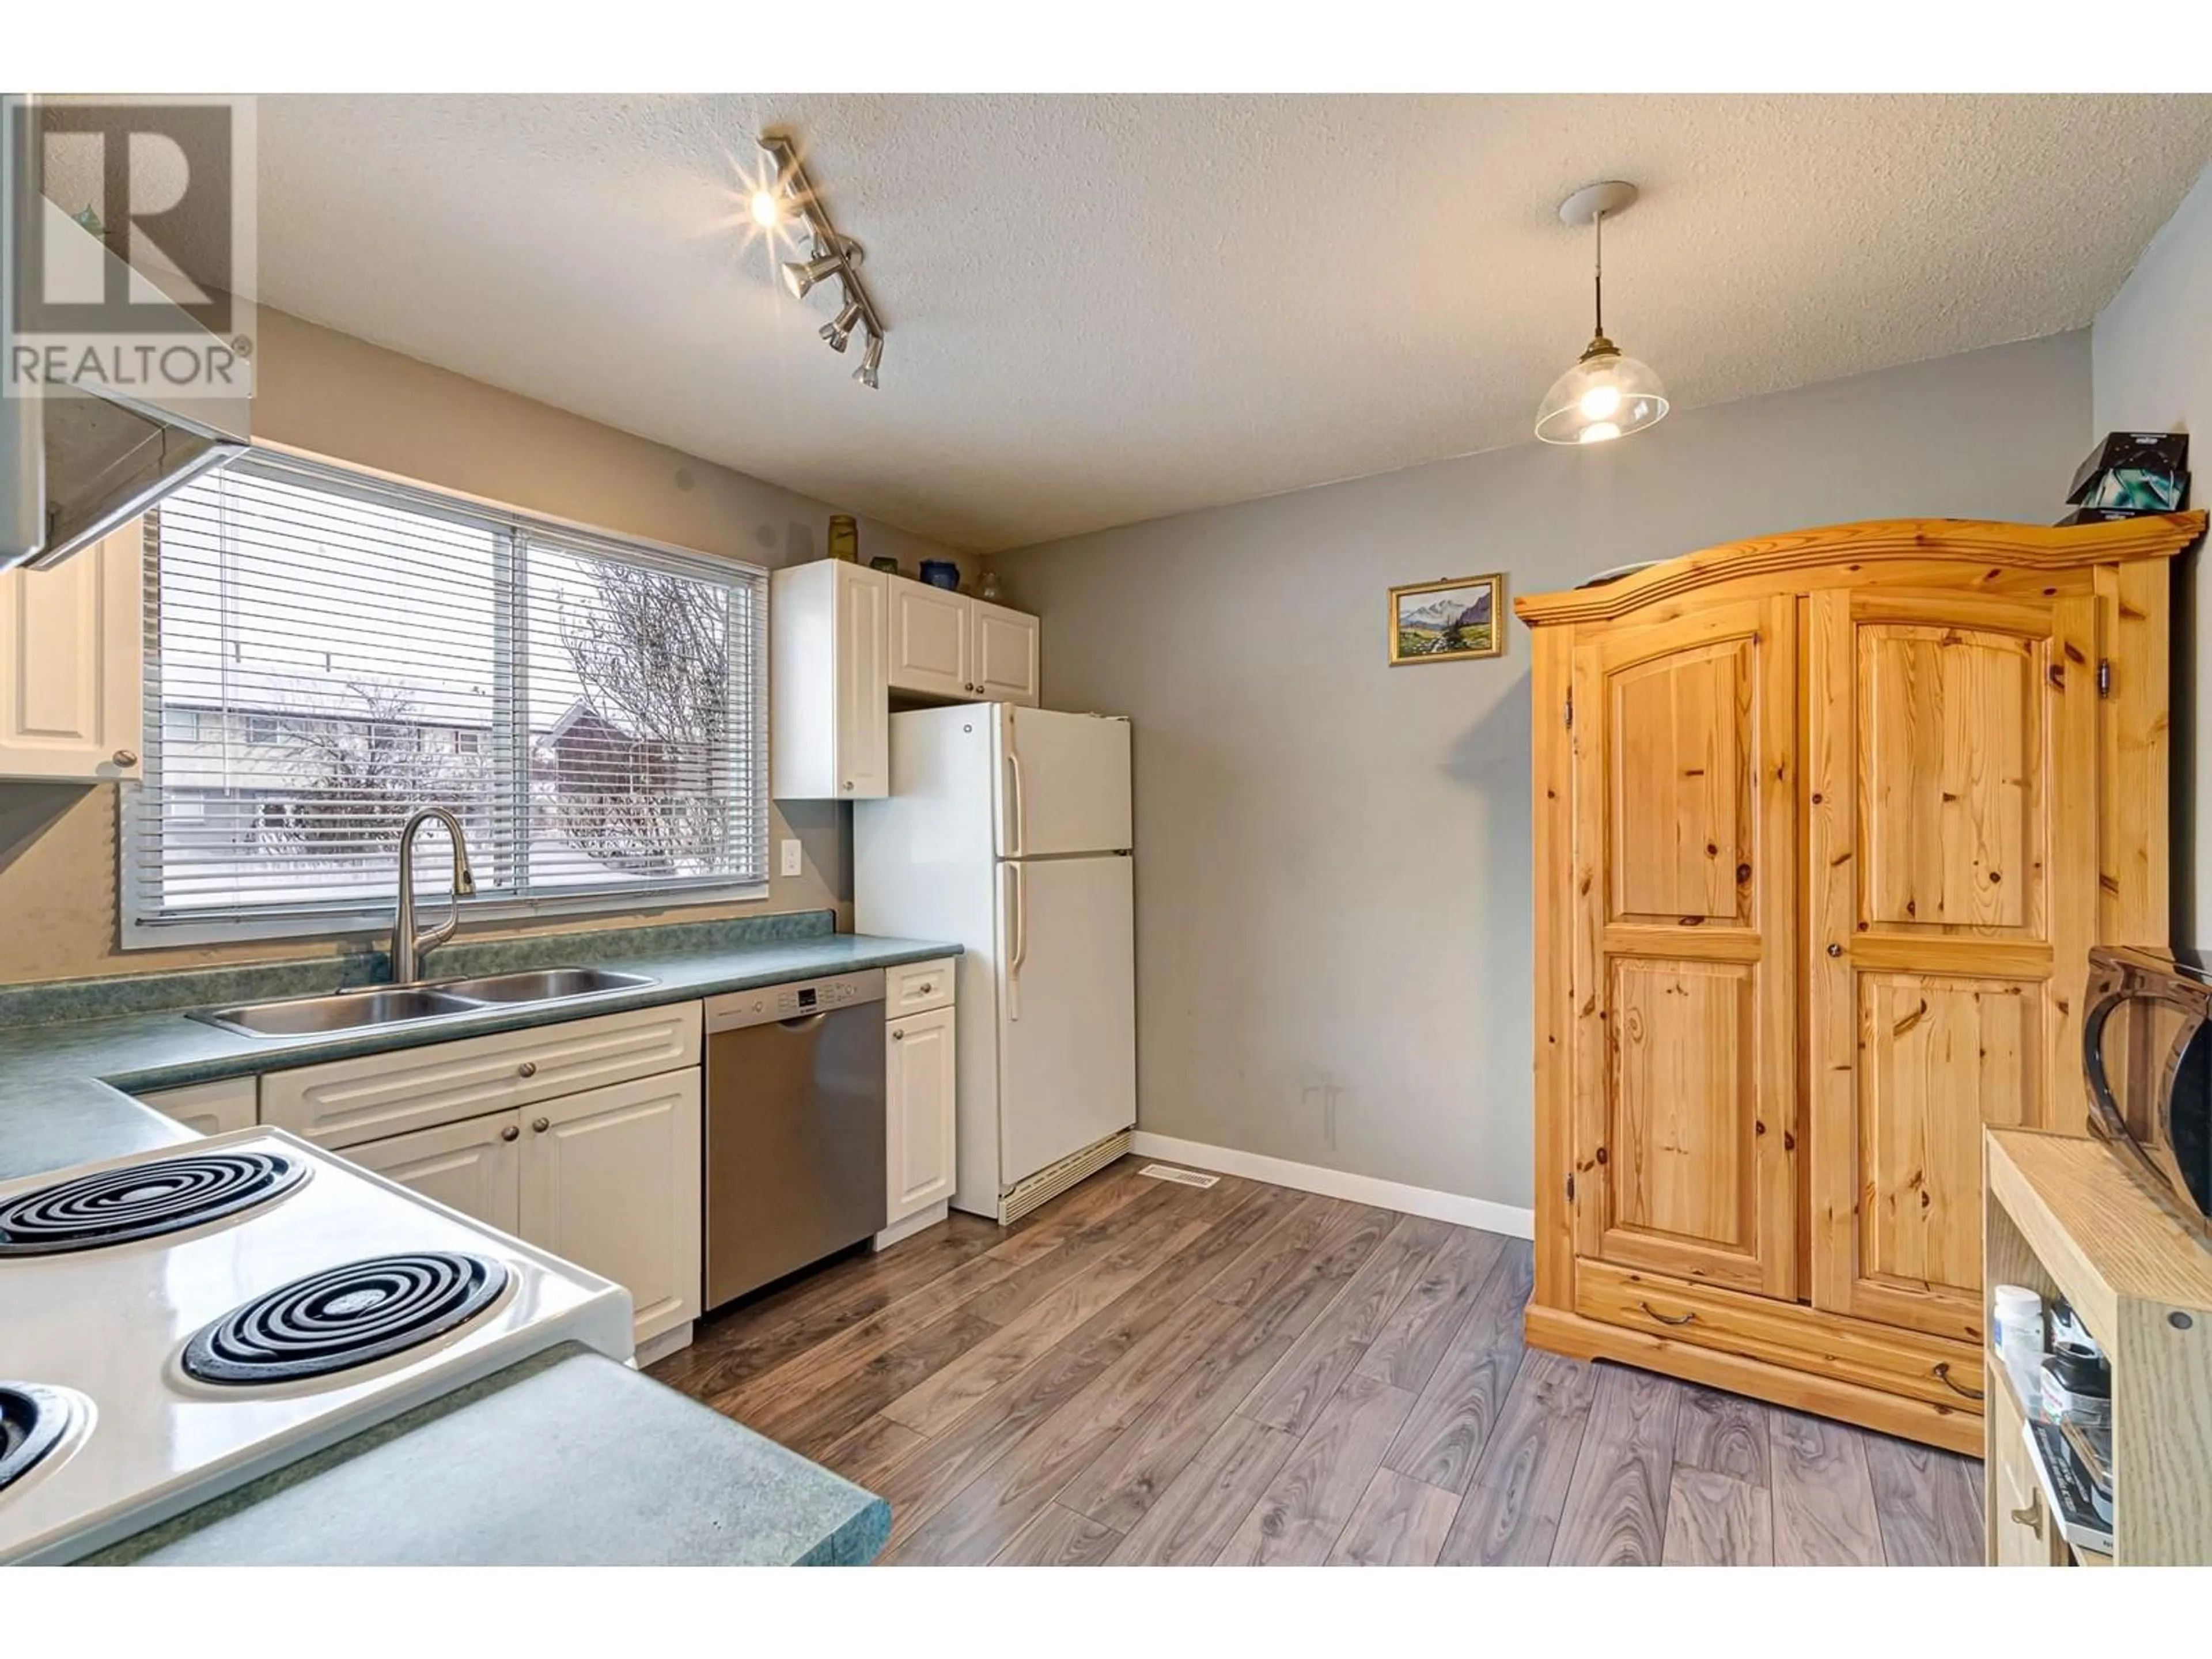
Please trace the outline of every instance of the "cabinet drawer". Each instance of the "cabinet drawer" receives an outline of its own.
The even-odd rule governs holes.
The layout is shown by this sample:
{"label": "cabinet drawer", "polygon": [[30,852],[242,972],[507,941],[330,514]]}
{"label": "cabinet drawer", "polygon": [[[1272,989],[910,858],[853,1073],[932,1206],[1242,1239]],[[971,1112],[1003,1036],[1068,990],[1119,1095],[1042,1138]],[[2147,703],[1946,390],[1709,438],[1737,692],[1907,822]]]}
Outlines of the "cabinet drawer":
{"label": "cabinet drawer", "polygon": [[886,1018],[895,1019],[907,1014],[925,1012],[950,1005],[954,1000],[954,961],[948,957],[886,969]]}
{"label": "cabinet drawer", "polygon": [[261,1120],[334,1149],[700,1063],[702,1005],[694,1000],[269,1073],[261,1084]]}
{"label": "cabinet drawer", "polygon": [[1982,1348],[1814,1310],[1808,1307],[1582,1259],[1576,1263],[1576,1312],[1604,1322],[1925,1400],[1970,1413],[1980,1413],[1984,1383]]}

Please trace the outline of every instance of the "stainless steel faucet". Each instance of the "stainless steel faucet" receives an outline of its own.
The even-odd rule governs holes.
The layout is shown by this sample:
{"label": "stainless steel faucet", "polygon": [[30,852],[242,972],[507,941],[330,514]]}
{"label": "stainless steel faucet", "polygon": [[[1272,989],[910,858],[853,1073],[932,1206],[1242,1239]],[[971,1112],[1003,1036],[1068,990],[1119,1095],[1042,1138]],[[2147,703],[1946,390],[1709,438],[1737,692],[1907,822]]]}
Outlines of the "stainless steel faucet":
{"label": "stainless steel faucet", "polygon": [[[475,887],[461,823],[455,814],[445,807],[429,806],[416,811],[407,821],[400,836],[398,856],[398,890],[392,950],[392,983],[408,985],[419,980],[422,956],[452,936],[458,926],[459,897],[473,894]],[[413,850],[417,831],[428,820],[441,821],[449,832],[453,863],[448,913],[443,922],[418,934],[416,930]]]}

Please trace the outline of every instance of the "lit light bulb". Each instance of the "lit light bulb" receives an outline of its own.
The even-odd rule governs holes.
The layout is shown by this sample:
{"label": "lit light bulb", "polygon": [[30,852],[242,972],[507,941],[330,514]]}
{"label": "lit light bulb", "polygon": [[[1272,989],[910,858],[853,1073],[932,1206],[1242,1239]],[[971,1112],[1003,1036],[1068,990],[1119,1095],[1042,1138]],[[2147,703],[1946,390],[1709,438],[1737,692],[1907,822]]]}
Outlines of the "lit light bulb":
{"label": "lit light bulb", "polygon": [[762,188],[755,191],[750,197],[750,210],[751,219],[762,229],[772,229],[782,222],[783,211],[781,198],[771,190]]}
{"label": "lit light bulb", "polygon": [[1608,421],[1601,421],[1583,428],[1579,434],[1577,441],[1586,445],[1614,440],[1621,435],[1621,430],[1618,424]]}
{"label": "lit light bulb", "polygon": [[1585,391],[1579,401],[1580,411],[1585,418],[1593,422],[1607,422],[1620,410],[1623,397],[1618,387],[1609,383],[1600,383]]}

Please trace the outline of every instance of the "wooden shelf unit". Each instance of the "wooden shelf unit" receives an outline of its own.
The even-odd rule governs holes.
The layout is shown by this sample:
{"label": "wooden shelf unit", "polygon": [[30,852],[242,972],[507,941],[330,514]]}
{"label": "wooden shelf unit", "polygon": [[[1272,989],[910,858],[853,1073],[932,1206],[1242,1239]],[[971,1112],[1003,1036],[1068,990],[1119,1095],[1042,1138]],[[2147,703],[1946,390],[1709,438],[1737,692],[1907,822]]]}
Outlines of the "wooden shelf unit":
{"label": "wooden shelf unit", "polygon": [[1991,1129],[1984,1134],[1984,1287],[2012,1283],[2066,1299],[2111,1361],[2113,1394],[2114,1553],[2109,1558],[2068,1546],[2045,1514],[2038,1525],[2016,1512],[2038,1507],[2018,1486],[2027,1454],[2020,1441],[2022,1406],[1993,1349],[1985,1367],[1990,1394],[1985,1428],[1988,1559],[1994,1565],[2212,1565],[2212,1252],[2208,1252],[2136,1182],[2112,1149],[2100,1141],[2022,1129]]}

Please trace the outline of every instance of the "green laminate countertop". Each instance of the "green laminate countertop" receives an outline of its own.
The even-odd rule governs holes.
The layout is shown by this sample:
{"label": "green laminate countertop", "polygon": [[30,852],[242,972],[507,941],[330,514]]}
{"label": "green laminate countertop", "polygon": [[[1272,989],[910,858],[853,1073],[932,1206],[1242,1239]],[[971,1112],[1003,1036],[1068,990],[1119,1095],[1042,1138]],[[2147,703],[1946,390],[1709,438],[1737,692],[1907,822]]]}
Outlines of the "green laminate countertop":
{"label": "green laminate countertop", "polygon": [[[889,1533],[883,1500],[625,1366],[568,1343],[455,1391],[109,1548],[95,1559],[108,1562],[836,1564],[872,1560]],[[958,953],[957,945],[832,933],[827,912],[728,923],[670,926],[451,946],[430,958],[429,978],[556,965],[610,966],[653,977],[653,985],[557,1003],[501,1006],[368,1031],[277,1038],[242,1037],[188,1018],[191,1009],[327,990],[380,977],[380,958],[282,964],[0,989],[0,1181],[198,1139],[132,1094]]]}
{"label": "green laminate countertop", "polygon": [[685,1397],[582,1346],[567,1343],[155,1526],[91,1558],[91,1565],[862,1565],[881,1551],[891,1522],[885,1501]]}
{"label": "green laminate countertop", "polygon": [[[364,959],[353,972],[337,960],[12,988],[0,994],[0,1181],[191,1140],[193,1133],[130,1097],[136,1094],[573,1019],[785,982],[959,954],[958,945],[829,932],[827,913],[810,913],[796,921],[822,920],[821,930],[793,937],[758,937],[747,924],[622,930],[452,947],[430,954],[427,979],[556,965],[605,966],[652,977],[653,985],[554,1002],[502,1006],[368,1030],[282,1037],[241,1036],[187,1017],[190,1011],[262,998],[309,994],[374,980],[377,959]],[[786,932],[794,918],[763,918]]]}

